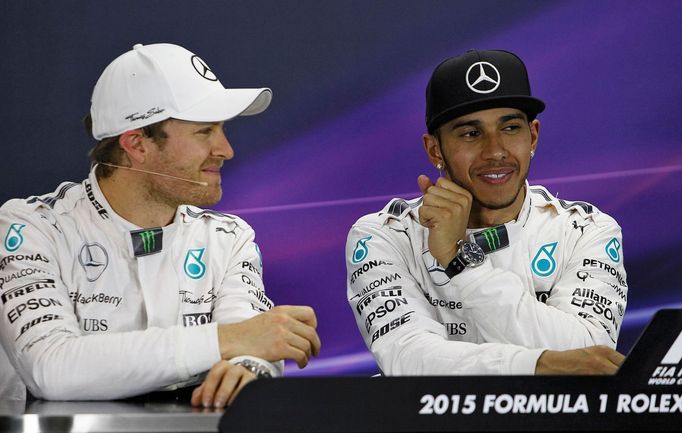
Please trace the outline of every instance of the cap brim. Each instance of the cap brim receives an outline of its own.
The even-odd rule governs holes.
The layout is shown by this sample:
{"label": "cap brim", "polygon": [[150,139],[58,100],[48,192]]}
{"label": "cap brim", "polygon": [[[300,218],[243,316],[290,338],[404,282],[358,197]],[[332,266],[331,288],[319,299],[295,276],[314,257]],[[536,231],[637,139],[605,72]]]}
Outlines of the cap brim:
{"label": "cap brim", "polygon": [[261,88],[259,89],[226,89],[223,91],[217,92],[204,99],[199,103],[192,107],[181,112],[173,114],[171,117],[183,120],[201,122],[211,122],[226,121],[239,116],[255,115],[264,111],[270,104],[272,97],[272,91],[268,88]]}
{"label": "cap brim", "polygon": [[429,132],[433,132],[439,127],[453,119],[478,111],[494,108],[501,108],[503,107],[516,108],[522,111],[532,120],[536,115],[544,111],[545,105],[543,101],[533,97],[521,95],[510,95],[512,96],[495,97],[487,99],[480,99],[455,106],[443,111],[433,118],[429,125],[427,125]]}

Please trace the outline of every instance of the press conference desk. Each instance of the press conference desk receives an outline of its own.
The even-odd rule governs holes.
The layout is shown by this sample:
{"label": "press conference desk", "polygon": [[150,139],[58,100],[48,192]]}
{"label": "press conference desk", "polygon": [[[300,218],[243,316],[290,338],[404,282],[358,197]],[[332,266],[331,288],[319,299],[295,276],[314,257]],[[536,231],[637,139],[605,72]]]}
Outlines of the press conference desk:
{"label": "press conference desk", "polygon": [[230,408],[225,411],[202,411],[188,406],[189,394],[176,400],[142,399],[112,402],[0,402],[0,432],[325,432],[568,431],[682,431],[682,310],[664,310],[658,312],[615,376],[555,376],[551,377],[519,376],[402,377],[378,378],[356,377],[286,378],[255,381],[245,388]]}
{"label": "press conference desk", "polygon": [[204,410],[193,408],[188,404],[188,398],[181,401],[128,401],[94,402],[35,401],[30,403],[13,401],[0,401],[0,432],[24,432],[28,433],[51,432],[156,432],[217,432],[219,420],[223,413],[223,410]]}

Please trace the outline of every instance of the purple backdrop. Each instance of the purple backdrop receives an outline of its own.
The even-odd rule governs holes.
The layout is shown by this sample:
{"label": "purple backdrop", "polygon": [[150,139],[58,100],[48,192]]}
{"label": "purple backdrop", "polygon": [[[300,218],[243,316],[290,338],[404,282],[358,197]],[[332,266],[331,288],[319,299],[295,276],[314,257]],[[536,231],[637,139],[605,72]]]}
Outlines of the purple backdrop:
{"label": "purple backdrop", "polygon": [[368,374],[377,370],[360,337],[345,297],[344,243],[347,231],[358,216],[379,210],[391,198],[417,196],[416,176],[421,173],[435,175],[422,150],[420,137],[424,130],[424,87],[433,68],[444,58],[472,48],[499,48],[517,52],[527,63],[534,94],[545,101],[539,148],[531,170],[531,183],[542,183],[563,199],[588,201],[615,217],[623,228],[625,262],[631,291],[618,349],[627,352],[656,308],[682,305],[677,271],[682,267],[682,237],[675,228],[682,215],[682,195],[679,115],[682,32],[682,3],[676,1],[448,2],[436,1],[318,2],[145,2],[121,1],[116,3],[11,1],[0,5],[0,46],[5,56],[0,66],[4,148],[1,200],[51,191],[59,181],[82,179],[88,168],[84,155],[90,144],[80,130],[78,120],[87,110],[92,86],[104,65],[134,44],[166,41],[182,44],[201,55],[227,86],[272,86],[274,102],[265,114],[229,123],[227,130],[238,156],[224,168],[225,196],[216,209],[237,213],[254,226],[264,259],[266,289],[276,303],[313,305],[317,312],[324,351],[305,371],[288,365],[289,374]]}

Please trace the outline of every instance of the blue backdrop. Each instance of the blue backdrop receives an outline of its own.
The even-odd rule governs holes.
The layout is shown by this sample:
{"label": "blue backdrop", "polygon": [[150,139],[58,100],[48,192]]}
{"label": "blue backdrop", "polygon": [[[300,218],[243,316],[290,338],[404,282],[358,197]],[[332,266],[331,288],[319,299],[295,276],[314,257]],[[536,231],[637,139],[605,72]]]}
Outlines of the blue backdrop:
{"label": "blue backdrop", "polygon": [[0,76],[2,149],[0,201],[52,191],[61,180],[81,180],[88,171],[86,153],[92,144],[80,126],[96,79],[108,63],[136,43],[174,42],[200,54],[228,87],[270,86],[274,92],[273,104],[264,114],[231,122],[226,128],[237,155],[223,170],[224,199],[215,208],[239,214],[254,226],[264,258],[266,289],[276,303],[313,305],[317,312],[324,351],[302,372],[288,365],[289,374],[368,374],[376,368],[359,334],[345,296],[344,242],[349,227],[360,215],[379,210],[389,198],[417,196],[416,176],[421,173],[435,175],[422,150],[420,137],[424,130],[424,88],[432,70],[441,60],[470,48],[511,50],[526,60],[534,94],[545,101],[539,148],[531,169],[531,183],[542,183],[563,199],[589,201],[616,218],[623,228],[625,265],[628,273],[629,301],[618,349],[626,354],[655,310],[667,306],[682,307],[682,284],[677,273],[682,267],[682,237],[675,227],[682,218],[682,181],[682,156],[680,132],[682,5],[679,1],[413,1],[293,1],[130,1],[100,2],[68,1],[9,1],[0,3]]}

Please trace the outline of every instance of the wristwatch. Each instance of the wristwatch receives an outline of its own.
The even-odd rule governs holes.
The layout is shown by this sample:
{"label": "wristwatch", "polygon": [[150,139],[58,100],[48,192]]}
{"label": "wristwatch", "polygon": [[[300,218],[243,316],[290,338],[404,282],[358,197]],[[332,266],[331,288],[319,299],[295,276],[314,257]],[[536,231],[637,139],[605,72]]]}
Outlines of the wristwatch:
{"label": "wristwatch", "polygon": [[486,256],[484,251],[478,244],[461,240],[457,242],[458,247],[458,251],[456,255],[445,270],[446,274],[450,279],[459,274],[468,267],[476,267],[480,265],[484,262]]}
{"label": "wristwatch", "polygon": [[239,365],[245,368],[251,372],[251,373],[255,374],[258,379],[263,378],[271,378],[272,376],[271,372],[266,367],[255,361],[250,359],[242,359],[234,364]]}

